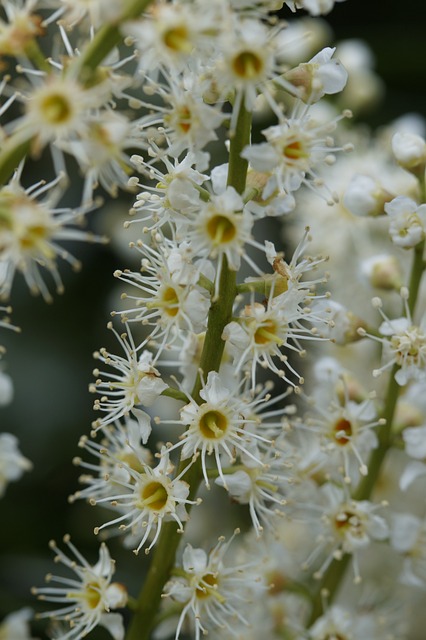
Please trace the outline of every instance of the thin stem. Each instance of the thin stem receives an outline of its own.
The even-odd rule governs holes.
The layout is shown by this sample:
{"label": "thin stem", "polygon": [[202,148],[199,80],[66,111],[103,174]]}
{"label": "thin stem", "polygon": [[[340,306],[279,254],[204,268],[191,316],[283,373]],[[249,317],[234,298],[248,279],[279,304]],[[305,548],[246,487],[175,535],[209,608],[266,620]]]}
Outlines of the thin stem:
{"label": "thin stem", "polygon": [[122,35],[120,29],[120,25],[125,22],[136,18],[148,7],[152,0],[128,0],[123,3],[124,7],[118,21],[112,23],[108,23],[102,26],[93,39],[76,61],[76,65],[80,79],[84,82],[89,79],[112,49],[122,41]]}
{"label": "thin stem", "polygon": [[29,151],[31,146],[32,137],[24,136],[22,131],[18,131],[6,140],[2,148],[0,156],[0,185],[6,184],[7,181],[11,175],[17,168],[22,160]]}
{"label": "thin stem", "polygon": [[408,307],[411,315],[413,315],[422,276],[424,268],[423,257],[425,244],[424,240],[415,247],[412,267],[409,285],[409,292]]}
{"label": "thin stem", "polygon": [[[145,582],[137,600],[138,604],[126,636],[126,640],[148,640],[155,623],[164,586],[170,575],[174,565],[177,550],[181,537],[176,528],[176,522],[163,524],[158,543],[154,549],[151,564]],[[232,310],[236,294],[236,272],[230,270],[225,259],[222,265],[218,297],[212,303],[209,313],[207,330],[200,361],[200,368],[205,376],[211,371],[219,371],[224,347],[222,337],[223,329],[232,317]],[[247,169],[247,162],[239,156],[241,151],[249,141],[251,126],[251,115],[242,106],[238,116],[235,134],[231,141],[228,185],[233,187],[240,193],[244,193]],[[189,499],[193,500],[198,490],[202,477],[200,458],[198,459],[181,478],[190,485]],[[202,386],[201,377],[198,374],[192,393],[194,399],[199,401],[199,392]],[[181,461],[178,472],[179,474],[189,461]]]}

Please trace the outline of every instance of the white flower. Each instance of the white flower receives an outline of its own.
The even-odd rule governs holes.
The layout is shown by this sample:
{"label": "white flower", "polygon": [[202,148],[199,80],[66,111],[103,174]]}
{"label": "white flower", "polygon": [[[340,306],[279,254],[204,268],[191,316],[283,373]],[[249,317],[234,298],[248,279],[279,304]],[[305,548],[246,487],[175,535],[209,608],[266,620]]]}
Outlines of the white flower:
{"label": "white flower", "polygon": [[116,271],[114,275],[124,282],[133,286],[136,290],[136,295],[123,294],[122,299],[133,303],[133,307],[118,313],[127,321],[140,321],[145,325],[154,326],[150,339],[162,340],[159,353],[168,341],[172,342],[180,336],[182,330],[200,333],[205,327],[210,304],[210,299],[197,283],[200,275],[197,267],[192,263],[189,243],[178,244],[164,240],[158,250],[140,242],[135,246],[142,255],[142,266],[139,272],[126,271]]}
{"label": "white flower", "polygon": [[380,369],[373,371],[373,375],[378,376],[386,369],[393,364],[397,364],[400,368],[395,374],[395,378],[399,385],[403,386],[410,380],[420,380],[426,377],[426,334],[423,327],[413,325],[409,318],[402,317],[394,320],[385,321],[378,329],[384,335],[390,337],[384,344],[386,353],[385,354],[388,360],[386,364]]}
{"label": "white flower", "polygon": [[[357,608],[349,609],[339,605],[335,605],[329,606],[323,615],[317,619],[313,625],[309,630],[308,640],[360,640],[361,638],[365,640],[385,640],[398,637],[393,635],[396,629],[398,629],[400,621],[391,623],[388,611],[377,604],[364,606],[360,602]],[[405,635],[397,636],[399,637],[405,637]]]}
{"label": "white flower", "polygon": [[378,180],[371,176],[357,173],[352,178],[345,190],[343,198],[343,204],[353,214],[359,216],[375,216],[383,213],[384,205],[391,197],[389,193],[385,190]]}
{"label": "white flower", "polygon": [[[253,527],[258,538],[262,533],[264,528],[273,529],[277,516],[283,516],[282,508],[286,503],[284,496],[284,486],[289,485],[288,470],[289,464],[285,464],[276,448],[270,446],[269,451],[260,457],[262,464],[256,464],[250,459],[235,472],[226,474],[226,486],[231,498],[240,504],[248,504]],[[214,482],[220,486],[224,487],[224,480],[219,476]],[[243,459],[247,456],[242,455]]]}
{"label": "white flower", "polygon": [[0,625],[0,636],[1,640],[37,640],[32,637],[29,625],[29,621],[33,616],[33,611],[29,608],[24,608],[6,616]]}
{"label": "white flower", "polygon": [[[153,531],[154,536],[144,553],[149,552],[156,542],[160,533],[163,521],[175,520],[181,532],[183,531],[183,522],[188,520],[185,504],[198,504],[187,499],[190,490],[189,484],[179,479],[183,474],[172,479],[171,474],[174,468],[170,462],[167,450],[163,447],[161,452],[159,464],[153,468],[139,459],[139,463],[142,468],[140,472],[122,461],[118,461],[111,453],[111,462],[122,464],[130,477],[129,481],[115,477],[111,479],[111,494],[96,500],[91,498],[91,505],[109,503],[119,510],[121,515],[95,529],[95,535],[106,527],[118,524],[121,532],[130,532],[130,543],[136,540],[135,555],[144,546]],[[110,457],[108,451],[104,451],[104,455]],[[122,491],[118,494],[114,493],[117,489]]]}
{"label": "white flower", "polygon": [[389,534],[388,526],[384,518],[375,514],[378,506],[366,500],[362,501],[352,500],[345,491],[329,482],[321,486],[320,491],[325,499],[323,510],[324,535],[320,537],[318,541],[323,550],[331,546],[331,552],[314,576],[320,578],[333,559],[341,560],[344,554],[351,554],[355,576],[355,582],[360,582],[360,577],[358,563],[358,554],[360,550],[366,548],[372,540],[385,540]]}
{"label": "white flower", "polygon": [[5,298],[9,296],[16,271],[21,271],[32,293],[41,293],[46,301],[51,301],[51,296],[41,274],[42,269],[50,272],[58,293],[63,293],[63,286],[57,267],[57,259],[60,258],[70,263],[75,270],[80,269],[80,263],[58,244],[64,240],[102,241],[103,239],[76,228],[82,217],[91,208],[87,206],[74,209],[56,207],[62,195],[61,182],[64,176],[60,176],[48,183],[41,181],[25,189],[19,184],[23,167],[22,163],[8,184],[0,189],[0,296]]}
{"label": "white flower", "polygon": [[[170,87],[163,88],[159,84],[157,90],[165,102],[165,107],[151,105],[153,113],[142,117],[138,122],[139,128],[142,134],[142,139],[149,143],[152,138],[152,129],[153,125],[159,126],[168,146],[167,153],[170,157],[179,158],[184,151],[191,152],[200,164],[208,164],[206,154],[200,153],[208,143],[218,139],[216,132],[226,117],[218,108],[205,103],[199,93],[200,88],[195,79],[190,76],[185,79],[185,87],[182,87],[180,80],[169,79]],[[154,143],[149,149],[149,153],[156,151]],[[161,151],[158,155],[162,155]]]}
{"label": "white flower", "polygon": [[204,402],[198,403],[193,399],[180,410],[181,419],[179,424],[187,425],[187,429],[180,437],[180,441],[171,448],[183,447],[181,456],[183,460],[196,456],[200,453],[202,470],[206,486],[210,487],[207,470],[207,457],[214,455],[219,476],[222,480],[222,486],[227,487],[227,482],[222,470],[221,454],[226,456],[228,464],[234,462],[237,454],[245,454],[260,465],[263,464],[251,450],[252,442],[257,439],[266,440],[260,436],[247,430],[249,424],[257,421],[252,415],[254,406],[258,401],[254,400],[250,403],[236,396],[235,390],[226,386],[217,372],[209,371],[208,377],[199,394]]}
{"label": "white flower", "polygon": [[[372,450],[377,447],[378,441],[373,429],[385,422],[377,418],[376,410],[372,401],[368,399],[358,403],[349,399],[349,392],[342,374],[341,379],[344,392],[344,398],[339,397],[340,388],[334,387],[334,397],[326,406],[322,406],[317,402],[311,402],[314,410],[306,416],[302,423],[296,423],[315,433],[319,438],[321,444],[326,452],[340,462],[345,481],[350,483],[354,476],[354,462],[358,467],[359,473],[364,476],[368,474],[368,469],[365,462]],[[356,475],[356,480],[360,478]]]}
{"label": "white flower", "polygon": [[184,69],[189,58],[195,48],[201,60],[210,55],[216,38],[221,29],[221,19],[226,20],[218,10],[217,3],[204,4],[194,3],[190,6],[183,4],[166,4],[156,5],[152,11],[142,20],[128,22],[124,27],[124,31],[134,38],[136,46],[141,53],[139,57],[140,68],[144,75],[148,74],[156,78],[161,69],[167,76],[175,75]]}
{"label": "white flower", "polygon": [[426,425],[418,426],[403,429],[402,435],[405,445],[405,450],[408,455],[416,459],[422,460],[426,458]]}
{"label": "white flower", "polygon": [[[248,160],[255,170],[270,175],[262,194],[263,199],[267,199],[273,195],[292,192],[297,190],[304,184],[321,192],[321,188],[325,189],[330,204],[334,201],[334,196],[324,187],[319,179],[318,169],[333,163],[335,159],[334,153],[343,149],[334,145],[334,140],[330,135],[335,128],[340,116],[326,123],[319,123],[310,111],[310,108],[299,101],[288,118],[281,117],[281,122],[262,131],[267,141],[245,147],[241,155]],[[350,112],[344,112],[343,117],[350,117]]]}
{"label": "white flower", "polygon": [[18,439],[13,435],[9,433],[0,433],[0,498],[4,495],[7,484],[11,481],[16,481],[20,479],[24,472],[32,469],[32,463],[20,453],[18,446]]}
{"label": "white flower", "polygon": [[237,19],[229,19],[227,23],[228,28],[223,31],[220,43],[221,53],[218,57],[213,73],[214,86],[218,87],[221,99],[235,92],[235,106],[231,120],[231,132],[234,128],[239,107],[242,102],[248,111],[254,111],[257,95],[261,93],[269,105],[278,116],[280,111],[269,85],[271,80],[281,88],[291,93],[296,93],[296,88],[282,75],[287,66],[281,61],[285,55],[285,50],[291,47],[280,37],[284,27],[279,22],[273,30],[269,28],[261,21],[246,17]]}
{"label": "white flower", "polygon": [[102,106],[110,96],[110,91],[108,83],[100,83],[88,88],[84,87],[72,74],[58,74],[52,73],[43,78],[37,77],[37,86],[30,91],[26,99],[26,113],[15,125],[20,134],[32,137],[33,152],[39,153],[46,144],[72,139],[78,136],[87,134],[90,127],[88,117],[91,109],[95,109]]}
{"label": "white flower", "polygon": [[218,273],[225,255],[228,260],[229,267],[236,272],[239,268],[244,246],[251,238],[250,232],[254,221],[244,204],[243,200],[233,187],[227,187],[223,194],[213,195],[208,203],[200,205],[200,209],[191,221],[191,225],[188,229],[187,238],[194,256],[214,259],[218,257]]}
{"label": "white flower", "polygon": [[125,152],[125,148],[146,148],[146,143],[142,140],[135,124],[130,122],[124,115],[110,110],[101,110],[87,117],[88,129],[76,140],[60,140],[57,147],[74,156],[84,177],[84,183],[82,203],[90,203],[93,199],[93,192],[100,184],[111,196],[116,197],[118,193],[118,188],[124,189],[129,187],[129,178],[130,160],[129,155]]}
{"label": "white flower", "polygon": [[[73,459],[73,463],[86,470],[86,473],[78,479],[81,484],[86,485],[84,489],[78,491],[69,498],[69,502],[82,498],[94,500],[110,495],[112,486],[120,482],[132,483],[132,477],[128,470],[130,468],[139,473],[143,472],[143,464],[152,464],[152,453],[140,443],[145,435],[138,422],[127,417],[122,422],[117,420],[113,423],[101,428],[102,439],[100,443],[94,441],[83,435],[79,442],[79,447],[85,449],[93,456],[99,460],[99,464],[88,463],[77,457]],[[107,449],[108,456],[104,454]]]}
{"label": "white flower", "polygon": [[362,275],[366,276],[371,286],[385,290],[392,290],[399,291],[403,284],[403,279],[402,266],[400,261],[397,257],[390,254],[373,255],[362,261],[361,266]]}
{"label": "white flower", "polygon": [[7,22],[0,18],[0,56],[12,56],[16,59],[26,55],[27,51],[27,47],[31,47],[32,43],[37,36],[43,35],[43,30],[41,26],[42,19],[40,15],[33,13],[34,5],[34,0],[25,0],[24,2],[5,0],[2,4],[3,11],[6,14]]}
{"label": "white flower", "polygon": [[329,13],[333,9],[335,2],[340,2],[345,0],[285,0],[285,4],[289,6],[291,10],[295,11],[297,9],[304,9],[309,12],[312,16],[316,16],[323,15]]}
{"label": "white flower", "polygon": [[[197,188],[207,180],[208,176],[201,173],[192,167],[196,164],[196,157],[195,153],[189,153],[180,161],[169,158],[158,150],[158,154],[165,166],[165,172],[145,161],[141,156],[133,155],[130,159],[140,172],[147,174],[150,180],[154,180],[156,184],[152,185],[140,184],[131,177],[132,184],[143,189],[137,196],[134,204],[129,213],[136,218],[125,223],[126,228],[132,224],[141,222],[146,223],[145,230],[149,231],[170,223],[175,224],[180,221],[185,223],[187,213],[198,211],[200,204],[200,194]],[[158,149],[152,142],[151,144],[154,153]],[[143,216],[139,217],[142,211]]]}
{"label": "white flower", "polygon": [[426,204],[419,205],[413,200],[405,196],[398,196],[391,201],[385,204],[385,210],[389,217],[389,232],[393,243],[406,249],[413,248],[425,238],[426,220]]}
{"label": "white flower", "polygon": [[409,513],[394,513],[392,516],[392,524],[390,541],[393,548],[404,556],[404,563],[401,581],[405,584],[419,587],[426,588],[426,525],[425,521]]}
{"label": "white flower", "polygon": [[[287,269],[288,278],[283,292],[275,296],[273,287],[266,304],[255,302],[253,297],[250,305],[246,305],[240,314],[238,321],[231,321],[225,327],[221,338],[227,342],[230,352],[233,356],[235,365],[237,371],[246,370],[251,374],[253,389],[255,385],[257,364],[269,369],[292,385],[295,385],[287,376],[286,372],[273,361],[275,357],[297,378],[300,385],[304,380],[296,371],[289,361],[289,357],[283,350],[296,352],[303,356],[305,352],[300,345],[299,341],[307,339],[316,339],[317,329],[311,330],[303,324],[302,320],[308,322],[313,321],[323,324],[324,320],[309,311],[304,311],[304,304],[310,299],[311,293],[304,289],[304,282],[298,282],[298,272]],[[280,280],[276,279],[272,286],[276,283],[277,292],[280,291]],[[286,291],[287,283],[289,287]]]}
{"label": "white flower", "polygon": [[38,614],[39,618],[49,618],[66,621],[69,625],[69,630],[61,636],[61,640],[78,640],[86,636],[98,625],[105,627],[115,640],[124,640],[124,629],[120,614],[109,613],[111,609],[124,607],[127,602],[127,593],[123,585],[111,582],[115,567],[114,563],[105,544],[101,543],[98,562],[94,565],[90,565],[71,542],[68,534],[63,540],[73,555],[70,557],[60,550],[54,541],[50,541],[50,548],[56,553],[55,562],[61,562],[77,576],[72,578],[50,575],[46,576],[46,581],[63,585],[56,587],[33,588],[32,592],[41,600],[64,604],[58,611],[50,611]]}
{"label": "white flower", "polygon": [[342,91],[346,84],[348,76],[347,72],[340,61],[332,58],[336,48],[326,47],[317,54],[306,63],[302,63],[285,74],[285,77],[295,86],[299,88],[299,97],[305,101],[310,103],[319,101],[326,94],[334,94]]}
{"label": "white flower", "polygon": [[115,369],[119,373],[112,373],[95,369],[94,374],[97,379],[88,389],[93,393],[99,393],[102,397],[94,401],[94,410],[106,413],[104,417],[93,422],[92,426],[97,429],[131,413],[138,421],[143,434],[143,440],[145,444],[151,432],[150,416],[137,405],[151,406],[159,396],[168,386],[161,378],[159,372],[154,366],[153,355],[145,349],[138,357],[138,350],[142,348],[144,343],[136,348],[128,326],[126,325],[127,332],[120,335],[113,329],[112,322],[107,326],[112,330],[120,343],[125,353],[125,357],[111,354],[104,347],[94,354],[95,358]]}
{"label": "white flower", "polygon": [[181,577],[171,579],[165,586],[164,595],[170,597],[183,605],[175,635],[175,640],[180,638],[184,623],[187,619],[191,627],[194,640],[200,640],[201,636],[207,634],[209,629],[219,628],[231,632],[236,620],[247,627],[248,623],[241,611],[241,601],[251,601],[263,587],[260,575],[256,575],[253,569],[248,564],[226,567],[224,563],[224,557],[233,539],[225,543],[221,537],[218,543],[208,555],[203,549],[194,549],[189,543],[183,552]]}
{"label": "white flower", "polygon": [[426,378],[426,345],[425,318],[423,317],[420,325],[414,325],[408,305],[408,289],[403,287],[400,292],[404,304],[406,316],[390,320],[382,309],[382,302],[380,298],[373,298],[373,304],[378,310],[384,320],[379,328],[379,332],[386,337],[380,338],[368,334],[363,328],[359,329],[359,335],[366,336],[383,344],[383,355],[385,363],[381,368],[373,370],[373,376],[377,377],[390,368],[397,364],[395,379],[400,386],[405,386],[409,380],[422,380]]}
{"label": "white flower", "polygon": [[426,141],[420,136],[411,132],[404,131],[395,133],[392,139],[392,149],[396,159],[401,166],[409,170],[421,169],[426,164]]}

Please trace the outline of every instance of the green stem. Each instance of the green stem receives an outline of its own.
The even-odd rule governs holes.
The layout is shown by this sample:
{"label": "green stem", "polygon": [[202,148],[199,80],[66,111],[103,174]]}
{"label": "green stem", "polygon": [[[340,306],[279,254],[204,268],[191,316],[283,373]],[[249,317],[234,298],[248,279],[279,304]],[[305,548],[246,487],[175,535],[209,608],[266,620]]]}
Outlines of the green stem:
{"label": "green stem", "polygon": [[6,184],[6,183],[11,175],[16,169],[21,161],[30,150],[31,142],[31,137],[24,136],[22,131],[18,131],[11,137],[7,138],[1,150],[0,159],[0,185]]}
{"label": "green stem", "polygon": [[170,387],[166,389],[160,394],[163,396],[169,397],[178,400],[180,400],[186,403],[188,402],[188,398],[186,394],[179,390],[172,387]]}
{"label": "green stem", "polygon": [[48,73],[51,71],[51,67],[39,46],[38,42],[34,39],[29,42],[25,48],[25,54],[33,63],[37,68]]}
{"label": "green stem", "polygon": [[425,240],[415,246],[414,253],[413,262],[410,279],[408,287],[409,291],[408,307],[411,315],[413,316],[421,280],[424,268],[423,257],[425,244]]}
{"label": "green stem", "polygon": [[122,41],[122,35],[120,29],[120,25],[125,22],[136,18],[148,7],[152,0],[128,0],[122,4],[124,5],[118,22],[108,23],[102,26],[93,39],[76,61],[77,74],[84,83],[88,80],[112,49]]}
{"label": "green stem", "polygon": [[[177,550],[181,537],[174,522],[163,523],[158,542],[154,549],[149,570],[144,584],[137,600],[137,610],[131,622],[125,640],[148,640],[157,618],[163,588],[173,569]],[[222,265],[218,296],[212,303],[209,313],[207,330],[200,361],[200,367],[205,377],[211,371],[219,371],[224,347],[224,343],[221,337],[225,326],[230,320],[236,293],[236,272],[230,270],[225,259]],[[248,164],[240,156],[240,152],[249,141],[251,126],[251,116],[242,106],[238,117],[235,135],[231,140],[228,185],[233,187],[240,193],[244,192]],[[194,500],[202,479],[201,462],[199,458],[181,478],[190,485],[189,499]],[[198,401],[202,385],[201,376],[198,375],[191,396]],[[181,461],[178,471],[180,474],[189,461]]]}

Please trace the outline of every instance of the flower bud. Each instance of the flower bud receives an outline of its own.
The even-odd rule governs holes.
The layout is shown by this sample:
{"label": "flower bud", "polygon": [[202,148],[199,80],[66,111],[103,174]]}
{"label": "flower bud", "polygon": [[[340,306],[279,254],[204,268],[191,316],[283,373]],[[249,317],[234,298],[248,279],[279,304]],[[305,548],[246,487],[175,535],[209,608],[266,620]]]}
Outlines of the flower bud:
{"label": "flower bud", "polygon": [[352,179],[347,188],[344,194],[343,199],[344,206],[353,214],[357,216],[377,216],[384,213],[384,204],[392,199],[392,195],[387,191],[374,179],[370,176],[360,174],[356,174]]}
{"label": "flower bud", "polygon": [[415,173],[419,173],[426,168],[426,141],[419,135],[407,132],[397,132],[392,139],[392,150],[397,161],[403,168]]}
{"label": "flower bud", "polygon": [[403,277],[400,264],[396,257],[388,254],[381,254],[365,260],[361,265],[362,273],[367,277],[370,284],[373,287],[386,290],[394,290],[399,291],[403,283]]}

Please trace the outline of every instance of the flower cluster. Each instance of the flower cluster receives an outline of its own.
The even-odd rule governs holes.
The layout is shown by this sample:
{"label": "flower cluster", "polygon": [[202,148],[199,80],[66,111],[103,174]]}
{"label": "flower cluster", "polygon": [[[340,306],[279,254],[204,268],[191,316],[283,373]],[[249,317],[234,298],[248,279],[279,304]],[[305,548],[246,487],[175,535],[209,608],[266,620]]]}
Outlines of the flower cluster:
{"label": "flower cluster", "polygon": [[[0,221],[0,298],[13,296],[15,275],[21,273],[30,291],[52,301],[46,273],[61,294],[60,258],[77,270],[81,263],[61,245],[70,241],[103,242],[105,238],[79,228],[86,215],[101,205],[98,189],[114,198],[121,191],[130,191],[133,203],[124,226],[134,263],[113,271],[122,295],[107,326],[119,348],[104,346],[94,352],[94,420],[73,461],[82,471],[70,504],[82,499],[96,509],[94,534],[115,537],[136,555],[151,555],[142,591],[129,599],[125,585],[113,581],[115,566],[104,541],[93,566],[65,535],[66,554],[52,541],[50,547],[73,576],[47,575],[48,586],[32,589],[40,600],[60,605],[37,616],[50,619],[49,637],[65,640],[84,638],[100,625],[116,640],[194,637],[308,640],[409,637],[406,625],[396,623],[392,603],[403,600],[404,588],[426,586],[424,516],[392,501],[391,483],[407,492],[426,477],[425,425],[426,333],[421,297],[426,233],[425,137],[396,124],[378,140],[344,124],[353,114],[343,103],[348,74],[335,47],[312,48],[300,24],[289,25],[281,16],[303,10],[313,17],[329,13],[334,0],[227,0],[125,1],[6,0],[0,24],[1,68],[8,72],[1,82]],[[0,493],[32,465],[20,454],[16,437],[0,434]],[[28,636],[27,610],[6,619],[0,634]],[[385,566],[390,551],[396,559],[389,570],[387,597],[375,596],[385,588],[371,573],[375,560]],[[28,185],[33,160],[45,162],[53,176]],[[406,458],[400,475],[382,464],[399,448]],[[369,54],[352,43],[345,52],[349,68]],[[10,380],[0,371],[0,405],[12,399]],[[338,590],[347,565],[352,566],[353,585]],[[237,537],[234,519],[241,516],[249,532]],[[134,613],[127,627],[117,609],[128,606]],[[55,43],[48,57],[43,50],[45,33]],[[68,207],[69,187],[74,198],[79,184],[78,206]],[[125,550],[130,574],[137,560]],[[140,569],[134,569],[129,584],[135,584]],[[285,218],[283,244],[278,233]],[[79,166],[80,182],[70,167]]]}

